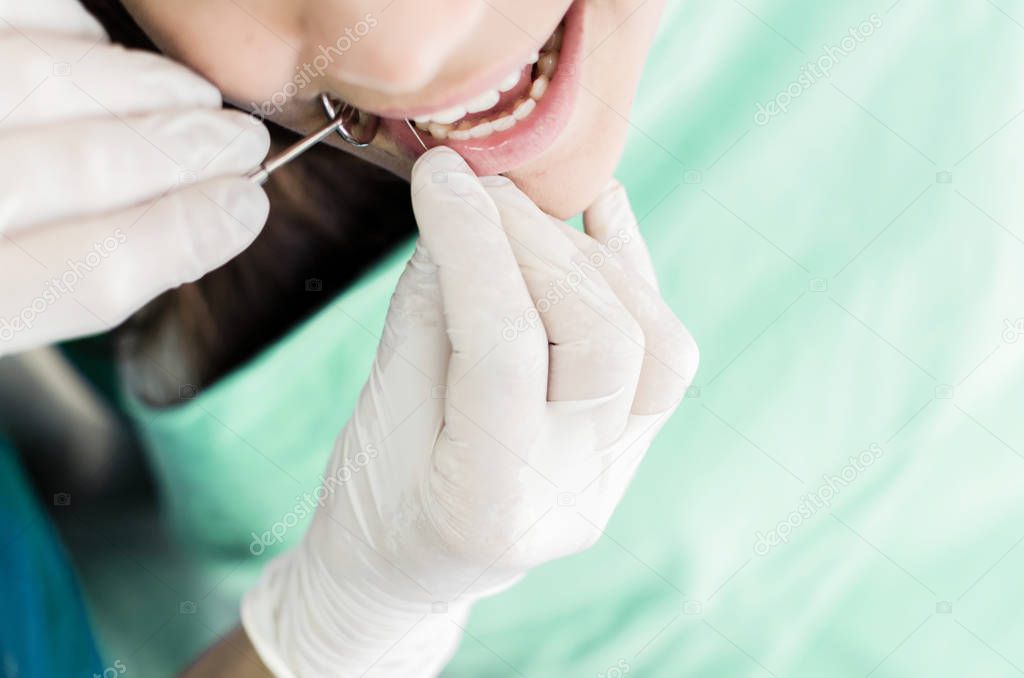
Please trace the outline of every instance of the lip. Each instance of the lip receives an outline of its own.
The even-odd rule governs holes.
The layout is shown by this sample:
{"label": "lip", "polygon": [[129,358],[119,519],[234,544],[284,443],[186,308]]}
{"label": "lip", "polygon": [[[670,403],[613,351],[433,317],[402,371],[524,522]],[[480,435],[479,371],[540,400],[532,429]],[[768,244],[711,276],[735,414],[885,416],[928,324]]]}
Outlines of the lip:
{"label": "lip", "polygon": [[483,138],[464,140],[439,140],[427,133],[415,135],[406,122],[409,113],[403,112],[400,117],[384,116],[381,122],[381,132],[392,140],[413,162],[425,152],[423,145],[428,147],[446,146],[458,152],[478,175],[491,175],[509,172],[536,158],[549,148],[565,129],[575,107],[579,88],[583,40],[583,15],[586,2],[575,0],[565,16],[563,42],[557,68],[546,92],[530,115],[507,131],[493,133]]}

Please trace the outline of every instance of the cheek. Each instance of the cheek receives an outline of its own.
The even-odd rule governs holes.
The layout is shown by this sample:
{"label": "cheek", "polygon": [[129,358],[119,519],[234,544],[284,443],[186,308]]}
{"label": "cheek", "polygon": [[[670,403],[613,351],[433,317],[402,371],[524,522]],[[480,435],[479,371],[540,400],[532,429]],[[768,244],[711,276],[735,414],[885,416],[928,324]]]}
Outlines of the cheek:
{"label": "cheek", "polygon": [[163,52],[187,65],[217,85],[228,100],[244,104],[254,101],[267,101],[292,79],[303,42],[302,18],[298,5],[291,3],[264,3],[254,11],[233,0],[193,0],[189,2],[173,3],[162,0],[124,0],[124,4],[139,24]]}

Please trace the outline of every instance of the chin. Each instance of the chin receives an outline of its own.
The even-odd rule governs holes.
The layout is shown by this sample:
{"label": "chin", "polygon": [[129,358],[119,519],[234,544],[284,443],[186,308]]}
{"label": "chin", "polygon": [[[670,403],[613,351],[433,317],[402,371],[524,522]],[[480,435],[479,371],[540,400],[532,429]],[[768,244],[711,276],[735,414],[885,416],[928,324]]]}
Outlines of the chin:
{"label": "chin", "polygon": [[612,115],[603,115],[592,124],[567,137],[549,156],[507,174],[543,211],[560,219],[566,219],[582,212],[597,198],[612,177],[622,154],[627,134],[627,125],[620,117]]}

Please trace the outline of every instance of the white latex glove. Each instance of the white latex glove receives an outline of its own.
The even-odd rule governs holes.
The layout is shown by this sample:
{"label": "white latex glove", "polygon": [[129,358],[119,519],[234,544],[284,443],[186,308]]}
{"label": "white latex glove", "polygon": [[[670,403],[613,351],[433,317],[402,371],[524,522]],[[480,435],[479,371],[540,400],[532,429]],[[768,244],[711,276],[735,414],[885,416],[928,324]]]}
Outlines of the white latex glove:
{"label": "white latex glove", "polygon": [[680,402],[697,366],[697,349],[689,334],[656,292],[650,262],[622,187],[614,184],[586,214],[587,236],[544,214],[506,178],[477,178],[455,152],[442,148],[423,155],[412,172],[412,195],[422,239],[394,294],[375,364],[353,416],[338,440],[317,498],[322,501],[301,547],[273,561],[242,603],[243,624],[265,663],[280,676],[428,676],[437,674],[452,656],[471,603],[511,585],[532,567],[585,549],[598,539],[656,432]]}
{"label": "white latex glove", "polygon": [[240,176],[261,162],[270,144],[267,130],[244,114],[222,110],[218,89],[185,68],[156,54],[129,51],[110,44],[101,26],[74,0],[0,0],[0,207],[0,355],[104,330],[116,325],[156,295],[216,268],[243,250],[261,230],[269,208],[264,192]]}

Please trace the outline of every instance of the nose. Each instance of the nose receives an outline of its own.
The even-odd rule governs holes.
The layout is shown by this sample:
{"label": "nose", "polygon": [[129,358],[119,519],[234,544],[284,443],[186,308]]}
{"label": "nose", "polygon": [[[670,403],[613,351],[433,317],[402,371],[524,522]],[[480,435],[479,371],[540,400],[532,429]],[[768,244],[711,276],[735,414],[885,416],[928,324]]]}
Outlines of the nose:
{"label": "nose", "polygon": [[486,3],[475,0],[310,0],[304,28],[305,45],[308,54],[330,62],[323,71],[326,76],[356,86],[370,88],[385,94],[403,94],[421,89],[433,80],[453,53],[462,45],[479,23]]}

